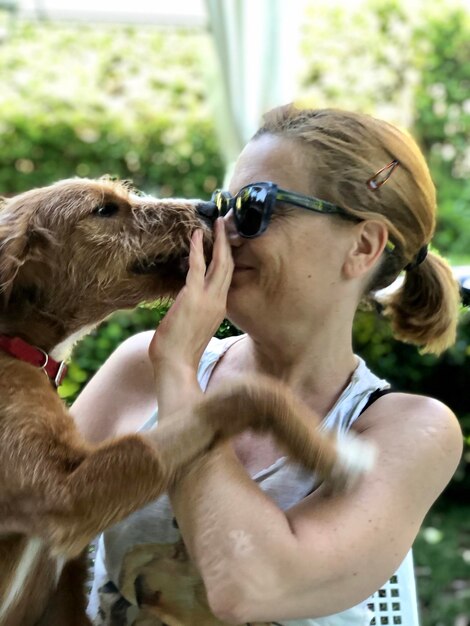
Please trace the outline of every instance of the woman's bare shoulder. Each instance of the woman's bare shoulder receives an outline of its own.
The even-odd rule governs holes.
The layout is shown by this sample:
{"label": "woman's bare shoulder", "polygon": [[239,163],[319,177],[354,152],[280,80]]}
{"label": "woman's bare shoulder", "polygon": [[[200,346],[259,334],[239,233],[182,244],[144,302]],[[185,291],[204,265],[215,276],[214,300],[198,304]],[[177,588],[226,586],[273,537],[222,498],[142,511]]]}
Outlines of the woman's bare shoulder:
{"label": "woman's bare shoulder", "polygon": [[156,407],[156,399],[152,366],[148,356],[148,346],[155,332],[147,331],[135,335],[124,341],[111,355],[88,383],[72,406],[71,411],[82,434],[90,441],[99,441],[115,435],[135,431]]}
{"label": "woman's bare shoulder", "polygon": [[399,445],[401,450],[409,452],[410,456],[424,468],[433,466],[438,479],[449,479],[460,459],[462,453],[463,441],[461,428],[456,416],[450,408],[437,399],[419,395],[403,393],[391,393],[375,401],[356,422],[355,430],[386,445],[387,441],[392,445]]}

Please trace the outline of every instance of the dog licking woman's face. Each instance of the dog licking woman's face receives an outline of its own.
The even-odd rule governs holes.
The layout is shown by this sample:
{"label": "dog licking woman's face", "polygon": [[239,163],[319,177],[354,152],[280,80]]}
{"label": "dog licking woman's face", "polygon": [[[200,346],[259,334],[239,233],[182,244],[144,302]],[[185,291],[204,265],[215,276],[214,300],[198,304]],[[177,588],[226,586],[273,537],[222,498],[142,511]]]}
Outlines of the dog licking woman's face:
{"label": "dog licking woman's face", "polygon": [[42,188],[26,192],[6,201],[0,208],[0,295],[3,305],[0,331],[11,334],[16,330],[5,326],[26,320],[46,320],[49,326],[64,327],[60,334],[70,335],[83,327],[95,324],[117,309],[134,307],[141,302],[176,293],[184,283],[191,234],[197,228],[204,229],[205,247],[210,254],[212,231],[208,222],[198,215],[199,201],[167,199],[161,200],[136,194],[124,184],[108,180],[70,179]]}

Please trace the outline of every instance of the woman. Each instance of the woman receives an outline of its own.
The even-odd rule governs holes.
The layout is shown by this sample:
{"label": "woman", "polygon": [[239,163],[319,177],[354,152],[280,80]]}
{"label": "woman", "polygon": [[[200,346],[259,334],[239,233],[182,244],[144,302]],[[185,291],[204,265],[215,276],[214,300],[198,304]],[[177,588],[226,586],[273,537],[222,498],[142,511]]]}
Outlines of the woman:
{"label": "woman", "polygon": [[[210,624],[369,625],[365,600],[393,574],[408,552],[426,513],[452,476],[461,455],[462,437],[456,418],[447,407],[433,399],[394,392],[375,399],[389,384],[373,375],[352,350],[352,322],[359,303],[366,295],[388,285],[405,269],[404,286],[391,296],[386,308],[396,337],[438,354],[454,342],[459,293],[446,263],[427,249],[435,227],[435,192],[426,164],[414,141],[391,126],[368,116],[333,110],[310,111],[288,106],[269,112],[261,129],[241,153],[228,192],[213,196],[225,216],[225,234],[219,220],[216,230],[216,252],[206,275],[200,234],[194,233],[188,282],[156,334],[143,333],[124,343],[101,369],[73,407],[84,434],[93,440],[142,429],[154,422],[155,389],[159,405],[158,421],[170,419],[174,410],[191,407],[200,394],[236,377],[261,372],[288,383],[298,396],[324,418],[324,426],[342,433],[351,430],[378,448],[377,466],[352,493],[326,494],[310,475],[285,459],[273,438],[248,432],[216,448],[192,466],[167,496],[109,530],[101,541],[90,607],[99,624]],[[209,340],[226,311],[228,317],[246,334],[223,341]]]}

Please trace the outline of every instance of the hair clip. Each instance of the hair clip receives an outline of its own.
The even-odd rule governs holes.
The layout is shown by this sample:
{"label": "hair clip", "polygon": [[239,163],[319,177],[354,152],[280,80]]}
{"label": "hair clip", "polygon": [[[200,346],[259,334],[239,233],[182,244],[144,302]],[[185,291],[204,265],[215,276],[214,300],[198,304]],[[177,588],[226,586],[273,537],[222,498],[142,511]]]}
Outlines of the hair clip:
{"label": "hair clip", "polygon": [[398,160],[394,159],[389,163],[374,174],[371,178],[367,180],[366,185],[371,191],[375,191],[388,181],[394,170],[399,164]]}

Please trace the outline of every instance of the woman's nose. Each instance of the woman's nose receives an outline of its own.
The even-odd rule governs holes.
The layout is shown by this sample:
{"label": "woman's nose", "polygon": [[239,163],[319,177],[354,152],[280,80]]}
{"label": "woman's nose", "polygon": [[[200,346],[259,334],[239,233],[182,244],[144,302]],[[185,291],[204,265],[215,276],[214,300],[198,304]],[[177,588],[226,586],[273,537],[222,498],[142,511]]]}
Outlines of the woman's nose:
{"label": "woman's nose", "polygon": [[224,216],[224,220],[226,232],[229,243],[232,247],[240,246],[243,242],[243,238],[239,235],[236,227],[233,215],[233,211],[232,209]]}

